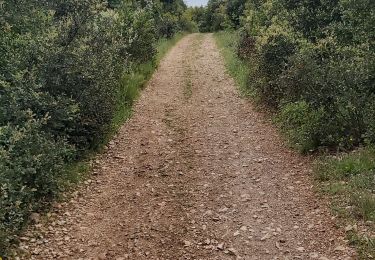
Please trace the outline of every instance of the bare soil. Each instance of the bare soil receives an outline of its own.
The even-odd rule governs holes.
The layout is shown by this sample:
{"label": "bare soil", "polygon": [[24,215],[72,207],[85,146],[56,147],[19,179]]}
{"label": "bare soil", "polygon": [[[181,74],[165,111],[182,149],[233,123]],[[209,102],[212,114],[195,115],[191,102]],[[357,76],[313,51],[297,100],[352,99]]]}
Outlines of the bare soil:
{"label": "bare soil", "polygon": [[193,34],[182,39],[167,55],[135,106],[134,116],[123,126],[104,154],[97,159],[92,178],[80,187],[69,202],[58,204],[48,216],[48,221],[36,225],[26,233],[21,246],[26,254],[25,259],[132,259],[136,260],[217,259],[356,259],[353,250],[346,246],[345,234],[335,227],[335,221],[323,199],[319,198],[315,192],[311,174],[311,160],[298,154],[287,147],[268,118],[256,110],[249,100],[241,98],[233,80],[226,72],[223,60],[211,34]]}

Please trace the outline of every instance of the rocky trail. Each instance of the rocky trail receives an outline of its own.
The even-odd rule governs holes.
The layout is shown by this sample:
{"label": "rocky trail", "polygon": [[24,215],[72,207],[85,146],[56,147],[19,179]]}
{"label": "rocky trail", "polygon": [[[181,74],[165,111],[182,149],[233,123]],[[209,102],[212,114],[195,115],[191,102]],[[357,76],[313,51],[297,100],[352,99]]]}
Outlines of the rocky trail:
{"label": "rocky trail", "polygon": [[311,163],[309,159],[299,155],[287,147],[267,117],[256,111],[249,100],[241,98],[233,80],[226,74],[223,60],[211,34],[193,34],[185,37],[169,52],[135,106],[134,115],[123,127],[104,153],[97,160],[92,178],[74,193],[71,200],[57,205],[48,216],[48,221],[42,221],[27,231],[20,246],[26,254],[25,259],[112,259],[157,260],[210,259],[214,260],[239,259],[355,259],[354,252],[345,244],[345,234],[337,229],[326,203],[316,195],[311,178]]}

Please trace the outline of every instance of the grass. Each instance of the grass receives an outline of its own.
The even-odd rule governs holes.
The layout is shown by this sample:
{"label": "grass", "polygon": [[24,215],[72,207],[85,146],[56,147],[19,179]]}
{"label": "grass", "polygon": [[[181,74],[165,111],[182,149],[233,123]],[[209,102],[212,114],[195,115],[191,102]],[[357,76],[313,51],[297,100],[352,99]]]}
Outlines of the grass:
{"label": "grass", "polygon": [[250,66],[244,61],[240,59],[237,55],[237,43],[239,39],[239,35],[238,32],[232,31],[221,31],[223,32],[218,32],[214,34],[217,44],[224,58],[226,67],[228,72],[234,79],[236,83],[239,87],[242,93],[246,95],[253,95],[252,91],[248,87],[248,76],[250,73]]}
{"label": "grass", "polygon": [[352,245],[356,247],[358,251],[360,259],[374,259],[375,255],[375,235],[374,237],[375,228],[375,148],[366,147],[350,153],[332,157],[326,157],[317,163],[316,172],[316,176],[321,185],[323,192],[331,198],[334,211],[344,226],[354,223],[358,226],[365,227],[366,230],[360,232],[352,231],[348,232],[348,237]]}
{"label": "grass", "polygon": [[162,38],[158,41],[157,46],[157,54],[155,60],[142,64],[138,65],[131,73],[125,73],[120,80],[119,85],[119,92],[117,98],[117,108],[112,123],[112,128],[109,134],[105,139],[105,144],[109,141],[122,125],[132,114],[132,107],[134,102],[138,97],[141,89],[145,86],[160,63],[163,58],[172,47],[181,39],[187,34],[183,33],[177,33],[173,38],[169,39]]}

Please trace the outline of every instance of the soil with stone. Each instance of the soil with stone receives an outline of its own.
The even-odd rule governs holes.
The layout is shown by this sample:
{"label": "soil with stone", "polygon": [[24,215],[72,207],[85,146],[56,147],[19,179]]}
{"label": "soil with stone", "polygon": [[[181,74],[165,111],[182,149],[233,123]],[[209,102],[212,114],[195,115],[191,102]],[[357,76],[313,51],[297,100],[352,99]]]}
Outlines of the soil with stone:
{"label": "soil with stone", "polygon": [[46,217],[47,221],[42,221],[25,232],[20,247],[25,254],[24,259],[120,259],[149,260],[210,259],[214,260],[239,259],[356,259],[353,250],[346,245],[345,234],[337,228],[326,203],[315,193],[311,173],[311,160],[298,154],[287,147],[268,118],[256,110],[249,100],[241,98],[234,82],[226,73],[224,63],[212,34],[193,34],[185,37],[167,54],[134,108],[134,115],[122,128],[103,154],[97,158],[91,179],[87,181],[73,194],[70,201],[58,204]]}

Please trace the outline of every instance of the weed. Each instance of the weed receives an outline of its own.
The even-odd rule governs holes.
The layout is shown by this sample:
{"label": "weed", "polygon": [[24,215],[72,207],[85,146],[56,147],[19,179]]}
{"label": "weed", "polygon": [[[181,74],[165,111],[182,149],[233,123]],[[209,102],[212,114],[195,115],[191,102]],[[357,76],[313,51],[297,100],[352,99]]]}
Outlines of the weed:
{"label": "weed", "polygon": [[248,75],[250,75],[251,66],[237,56],[237,43],[239,40],[239,36],[238,32],[223,31],[221,32],[215,33],[216,42],[224,58],[225,63],[228,73],[233,77],[240,89],[243,94],[251,96],[254,94],[252,90],[248,88]]}
{"label": "weed", "polygon": [[[355,222],[366,222],[368,226],[369,230],[374,230],[375,212],[375,148],[366,147],[354,152],[324,159],[317,164],[316,173],[317,180],[322,182],[322,191],[331,197],[334,211],[342,220],[344,223]],[[369,259],[369,256],[375,256],[375,239],[366,234],[359,234],[352,232],[348,235],[352,244],[358,248],[360,259]]]}

